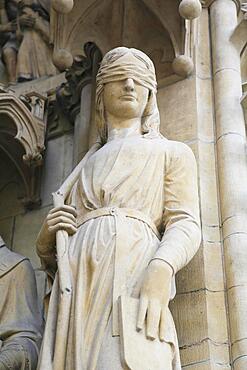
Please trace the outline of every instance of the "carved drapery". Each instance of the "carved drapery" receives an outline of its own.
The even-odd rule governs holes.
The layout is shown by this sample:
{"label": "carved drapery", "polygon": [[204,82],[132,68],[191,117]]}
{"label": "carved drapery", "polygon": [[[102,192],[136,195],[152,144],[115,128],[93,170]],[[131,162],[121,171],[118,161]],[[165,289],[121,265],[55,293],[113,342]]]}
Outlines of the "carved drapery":
{"label": "carved drapery", "polygon": [[25,197],[22,201],[27,208],[33,208],[40,204],[40,182],[42,159],[42,155],[45,148],[44,143],[45,137],[46,121],[45,108],[46,98],[36,93],[31,93],[23,95],[18,98],[12,93],[3,89],[0,92],[0,147],[14,164],[22,179],[25,186]]}

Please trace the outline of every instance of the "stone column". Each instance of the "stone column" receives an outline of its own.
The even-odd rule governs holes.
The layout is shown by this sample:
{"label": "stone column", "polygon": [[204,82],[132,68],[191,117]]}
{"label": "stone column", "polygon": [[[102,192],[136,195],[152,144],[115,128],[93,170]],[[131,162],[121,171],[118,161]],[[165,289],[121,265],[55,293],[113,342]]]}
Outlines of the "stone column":
{"label": "stone column", "polygon": [[237,13],[236,2],[232,0],[215,0],[210,9],[213,66],[215,104],[216,139],[219,188],[222,234],[223,241],[226,287],[226,292],[229,314],[229,336],[232,368],[236,370],[247,370],[247,243],[247,172],[245,123],[242,108],[240,104],[241,94],[240,56],[237,48],[230,39],[237,26]]}

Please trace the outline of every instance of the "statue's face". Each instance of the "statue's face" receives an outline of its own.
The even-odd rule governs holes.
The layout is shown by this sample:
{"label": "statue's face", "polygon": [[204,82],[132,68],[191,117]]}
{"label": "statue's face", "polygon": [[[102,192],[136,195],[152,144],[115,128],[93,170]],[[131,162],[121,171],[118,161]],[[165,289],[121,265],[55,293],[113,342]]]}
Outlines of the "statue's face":
{"label": "statue's face", "polygon": [[117,118],[122,118],[123,120],[137,118],[141,118],[145,109],[148,100],[149,90],[143,86],[138,84],[131,78],[127,78],[124,80],[116,81],[105,84],[103,96],[106,119],[109,114]]}

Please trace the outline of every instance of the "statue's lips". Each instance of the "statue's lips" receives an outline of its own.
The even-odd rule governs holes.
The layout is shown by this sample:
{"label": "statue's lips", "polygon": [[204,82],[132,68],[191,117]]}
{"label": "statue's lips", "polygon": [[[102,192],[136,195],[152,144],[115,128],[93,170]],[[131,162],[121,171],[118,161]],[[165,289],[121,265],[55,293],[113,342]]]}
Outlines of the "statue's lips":
{"label": "statue's lips", "polygon": [[127,100],[131,100],[129,101],[136,100],[136,97],[133,95],[129,94],[125,94],[125,95],[120,96],[120,99]]}

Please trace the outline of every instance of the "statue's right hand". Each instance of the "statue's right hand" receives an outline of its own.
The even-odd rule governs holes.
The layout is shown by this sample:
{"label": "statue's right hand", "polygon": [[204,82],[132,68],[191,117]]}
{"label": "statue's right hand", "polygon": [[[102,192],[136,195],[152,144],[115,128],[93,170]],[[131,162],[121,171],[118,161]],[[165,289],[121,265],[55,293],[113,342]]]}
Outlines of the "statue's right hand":
{"label": "statue's right hand", "polygon": [[68,232],[69,235],[73,235],[77,230],[77,226],[76,222],[77,212],[74,206],[63,205],[63,206],[56,207],[50,210],[43,224],[38,236],[36,243],[39,251],[49,249],[55,246],[56,232],[60,230],[64,230]]}
{"label": "statue's right hand", "polygon": [[76,221],[77,213],[75,208],[71,206],[65,205],[62,206],[53,208],[48,214],[46,219],[47,227],[48,232],[52,234],[56,234],[56,232],[60,230],[64,230],[67,231],[69,235],[73,235],[77,230],[77,226]]}

